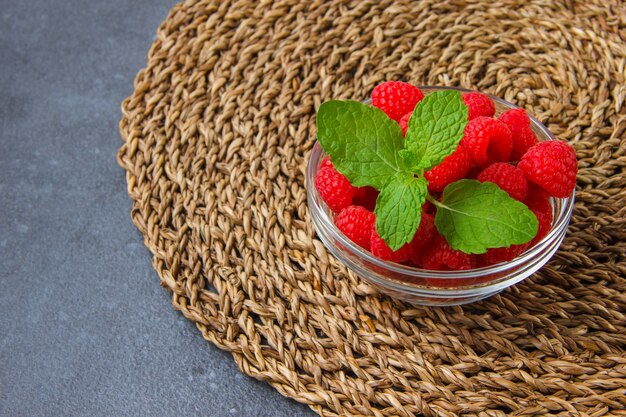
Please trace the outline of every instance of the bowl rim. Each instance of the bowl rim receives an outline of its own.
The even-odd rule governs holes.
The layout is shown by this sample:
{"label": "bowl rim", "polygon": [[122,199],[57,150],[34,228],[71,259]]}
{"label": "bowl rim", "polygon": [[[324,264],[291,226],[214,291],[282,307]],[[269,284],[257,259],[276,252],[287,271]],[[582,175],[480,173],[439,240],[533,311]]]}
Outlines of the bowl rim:
{"label": "bowl rim", "polygon": [[[471,278],[488,274],[500,273],[524,264],[534,258],[545,250],[568,225],[573,211],[576,191],[566,198],[560,199],[561,203],[557,205],[558,211],[554,214],[552,228],[542,239],[531,248],[512,260],[484,267],[458,271],[439,271],[413,267],[383,260],[375,256],[370,252],[354,243],[336,227],[326,211],[317,203],[322,200],[311,180],[315,177],[315,173],[318,168],[320,154],[324,152],[316,137],[315,143],[307,159],[306,178],[307,197],[309,201],[309,206],[329,227],[334,239],[357,257],[389,272],[420,278],[450,279]],[[519,107],[501,98],[476,90],[458,87],[434,86],[416,86],[421,90],[428,93],[439,90],[453,90],[461,92],[480,92],[508,109],[514,109]],[[557,140],[543,124],[529,114],[532,130],[538,130],[550,140]],[[412,287],[423,287],[403,280],[397,280],[385,277],[387,281]],[[361,101],[366,104],[371,104],[371,99]]]}

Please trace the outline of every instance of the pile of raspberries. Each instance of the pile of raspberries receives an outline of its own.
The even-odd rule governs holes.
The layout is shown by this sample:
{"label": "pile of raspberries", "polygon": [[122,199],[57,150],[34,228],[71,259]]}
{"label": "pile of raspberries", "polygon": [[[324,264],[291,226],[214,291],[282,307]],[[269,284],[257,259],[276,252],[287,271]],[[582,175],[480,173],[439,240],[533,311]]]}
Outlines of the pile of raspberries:
{"label": "pile of raspberries", "polygon": [[[477,92],[462,93],[462,99],[468,107],[468,122],[458,148],[440,164],[425,173],[430,194],[437,198],[448,184],[464,178],[495,183],[513,198],[522,202],[536,215],[539,225],[537,235],[529,243],[502,248],[494,248],[481,255],[471,255],[452,249],[436,229],[434,223],[435,206],[429,203],[424,206],[419,227],[412,241],[393,252],[376,232],[374,208],[378,192],[370,187],[357,188],[351,185],[347,178],[337,171],[328,157],[323,160],[315,179],[315,185],[322,199],[335,214],[334,220],[336,227],[355,243],[367,250],[380,259],[431,270],[466,270],[495,264],[512,260],[541,240],[551,229],[553,214],[550,197],[567,198],[575,187],[577,168],[576,154],[568,144],[557,140],[539,142],[532,129],[528,114],[522,108],[510,109],[495,117],[495,105],[489,97]],[[424,96],[419,88],[404,82],[388,81],[377,86],[372,93],[372,105],[380,109],[399,124],[404,136],[411,115],[416,105]]]}

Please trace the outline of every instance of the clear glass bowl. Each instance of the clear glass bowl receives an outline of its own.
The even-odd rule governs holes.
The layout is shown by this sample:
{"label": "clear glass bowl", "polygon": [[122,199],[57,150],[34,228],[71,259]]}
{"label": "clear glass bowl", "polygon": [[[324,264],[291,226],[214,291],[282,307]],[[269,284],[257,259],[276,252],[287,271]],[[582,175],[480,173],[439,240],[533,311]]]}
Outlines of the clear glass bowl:
{"label": "clear glass bowl", "polygon": [[[564,199],[551,199],[553,210],[553,223],[550,231],[541,241],[514,260],[486,267],[462,271],[438,271],[421,269],[381,260],[351,241],[334,225],[333,214],[321,198],[314,185],[314,179],[322,161],[326,155],[317,141],[310,155],[306,176],[309,210],[318,235],[330,252],[358,276],[366,280],[380,291],[392,297],[418,305],[443,306],[466,304],[489,297],[530,276],[544,265],[555,253],[564,239],[574,206],[575,193]],[[539,140],[555,140],[545,126],[531,116],[531,126]],[[499,98],[490,96],[496,105],[496,115],[517,107]],[[439,90],[456,90],[462,92],[473,91],[460,88],[424,86],[420,88],[424,94]],[[444,285],[447,280],[460,280],[452,287]]]}

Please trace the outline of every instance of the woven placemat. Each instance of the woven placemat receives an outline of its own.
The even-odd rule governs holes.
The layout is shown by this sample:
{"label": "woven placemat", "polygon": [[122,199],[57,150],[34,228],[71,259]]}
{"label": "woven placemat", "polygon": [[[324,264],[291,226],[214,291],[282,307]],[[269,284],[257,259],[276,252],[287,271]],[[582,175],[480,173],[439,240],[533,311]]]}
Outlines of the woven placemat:
{"label": "woven placemat", "polygon": [[[321,415],[473,416],[534,415],[585,416],[626,415],[626,264],[625,260],[626,152],[626,10],[618,0],[554,1],[353,1],[189,1],[174,8],[159,29],[146,66],[136,77],[134,93],[124,103],[120,129],[125,142],[117,157],[127,173],[128,191],[133,201],[132,219],[144,236],[163,286],[171,290],[173,306],[195,323],[207,340],[232,354],[242,372],[268,382],[281,393],[307,404]],[[390,79],[410,81],[415,84],[460,86],[481,89],[526,108],[577,151],[580,166],[576,207],[567,239],[550,263],[535,276],[483,302],[456,308],[418,308],[381,296],[332,257],[315,234],[307,208],[304,175],[307,157],[313,143],[315,110],[322,101],[334,98],[365,99],[375,84]]]}

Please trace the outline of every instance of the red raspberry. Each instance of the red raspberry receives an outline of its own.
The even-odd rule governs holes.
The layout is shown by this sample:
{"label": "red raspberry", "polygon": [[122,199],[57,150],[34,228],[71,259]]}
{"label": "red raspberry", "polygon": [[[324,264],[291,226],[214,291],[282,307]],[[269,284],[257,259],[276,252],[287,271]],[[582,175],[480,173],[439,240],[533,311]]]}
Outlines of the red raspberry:
{"label": "red raspberry", "polygon": [[469,153],[474,164],[484,168],[494,162],[503,161],[508,161],[512,147],[511,131],[503,122],[487,117],[480,116],[470,121],[469,121],[465,129],[461,144]]}
{"label": "red raspberry", "polygon": [[315,180],[315,185],[320,195],[332,211],[336,213],[351,204],[354,195],[357,189],[351,185],[347,178],[340,173],[333,167],[325,167],[317,172]]}
{"label": "red raspberry", "polygon": [[509,261],[514,259],[523,253],[530,246],[529,242],[524,244],[512,245],[510,247],[494,248],[488,249],[486,253],[479,256],[482,264],[486,266],[500,263]]}
{"label": "red raspberry", "polygon": [[378,198],[379,191],[369,186],[358,188],[354,196],[352,204],[361,206],[368,210],[373,211],[375,207],[377,196]]}
{"label": "red raspberry", "polygon": [[522,170],[527,179],[539,185],[553,197],[564,198],[568,197],[573,191],[576,185],[577,163],[575,152],[571,146],[564,142],[553,140],[538,143],[528,150],[524,155],[518,165],[518,168]]}
{"label": "red raspberry", "polygon": [[416,253],[412,251],[410,260],[404,263],[406,265],[411,266],[417,268],[423,268],[423,253]]}
{"label": "red raspberry", "polygon": [[472,261],[475,268],[481,268],[489,266],[489,265],[484,259],[483,255],[472,254],[471,256],[473,259],[473,261]]}
{"label": "red raspberry", "polygon": [[418,88],[408,83],[396,81],[388,81],[376,86],[372,92],[372,105],[384,111],[389,117],[397,122],[406,114],[412,112],[419,101],[423,99],[424,95]]}
{"label": "red raspberry", "polygon": [[[423,211],[423,213],[426,213],[434,216],[436,213],[436,206],[431,203],[432,202],[426,201],[422,207]],[[434,196],[432,197],[438,199],[438,196]]]}
{"label": "red raspberry", "polygon": [[455,151],[444,159],[441,163],[425,173],[424,176],[428,182],[428,190],[431,192],[442,192],[447,185],[455,181],[462,179],[467,174],[471,167],[472,163],[469,154],[463,147],[459,146]]}
{"label": "red raspberry", "polygon": [[371,232],[374,227],[376,217],[373,213],[360,206],[350,205],[342,210],[335,218],[335,226],[351,240],[358,245],[368,250],[370,247],[370,242]]}
{"label": "red raspberry", "polygon": [[[379,192],[372,187],[367,186],[365,187],[356,188],[356,190],[352,200],[352,204],[362,206],[368,210],[373,211],[375,207],[375,203]],[[322,161],[319,170],[329,167],[335,169],[330,160],[330,157],[326,156]]]}
{"label": "red raspberry", "polygon": [[410,243],[406,244],[396,251],[392,251],[391,249],[378,234],[374,227],[371,232],[370,243],[371,251],[373,255],[383,260],[399,263],[404,262],[410,259],[412,249]]}
{"label": "red raspberry", "polygon": [[527,196],[523,202],[530,210],[539,212],[551,216],[553,211],[552,206],[550,200],[550,195],[544,190],[539,186],[533,183],[529,183]]}
{"label": "red raspberry", "polygon": [[452,249],[444,238],[439,235],[431,244],[424,254],[422,265],[425,269],[438,270],[465,270],[473,268],[471,255]]}
{"label": "red raspberry", "polygon": [[[426,251],[423,256],[422,264],[425,269],[449,271],[452,270],[467,270],[473,268],[476,257],[462,252],[451,249],[446,240],[441,236],[437,236]],[[478,281],[474,278],[469,278],[457,279],[451,278],[447,279],[441,278],[427,278],[426,283],[431,286],[449,288],[470,285]]]}
{"label": "red raspberry", "polygon": [[408,127],[409,120],[412,114],[412,112],[410,112],[401,117],[399,124],[402,130],[402,135],[405,136],[407,131]]}
{"label": "red raspberry", "polygon": [[530,246],[533,246],[543,239],[550,231],[552,227],[552,222],[553,218],[552,213],[548,214],[533,210],[533,212],[536,216],[538,220],[538,231],[536,235],[530,243]]}
{"label": "red raspberry", "polygon": [[366,188],[370,188],[372,187],[367,187],[363,186],[365,187],[360,187],[356,188],[355,195],[354,193],[353,200],[359,198],[365,196],[366,190]]}
{"label": "red raspberry", "polygon": [[333,164],[331,163],[330,158],[329,156],[326,156],[322,161],[319,168],[320,170],[324,168],[334,168]]}
{"label": "red raspberry", "polygon": [[540,187],[531,183],[529,185],[528,195],[524,201],[524,202],[528,207],[534,213],[538,220],[538,232],[529,245],[533,246],[546,236],[552,227],[553,213],[552,206],[550,202],[550,196]]}
{"label": "red raspberry", "polygon": [[434,224],[434,216],[424,211],[422,214],[420,224],[411,242],[411,260],[417,265],[422,265],[424,252],[432,241],[437,235],[436,228]]}
{"label": "red raspberry", "polygon": [[518,132],[513,136],[513,148],[510,160],[513,161],[519,161],[527,151],[527,150],[538,143],[538,140],[534,132],[530,129],[525,129]]}
{"label": "red raspberry", "polygon": [[493,117],[495,113],[495,106],[492,100],[486,95],[481,93],[475,92],[471,92],[462,94],[462,98],[465,105],[468,106],[468,120],[472,120],[480,116]]}
{"label": "red raspberry", "polygon": [[518,161],[528,149],[538,143],[538,140],[532,129],[529,117],[525,110],[520,108],[507,110],[498,117],[498,119],[507,125],[511,131],[513,146],[511,156],[511,160]]}
{"label": "red raspberry", "polygon": [[466,175],[465,178],[470,179],[477,179],[480,174],[483,170],[483,168],[479,167],[474,167],[470,169]]}
{"label": "red raspberry", "polygon": [[522,202],[526,197],[528,189],[528,183],[522,171],[516,167],[507,163],[499,162],[491,165],[484,170],[478,175],[477,180],[481,182],[490,182],[494,183],[509,194],[510,197]]}

